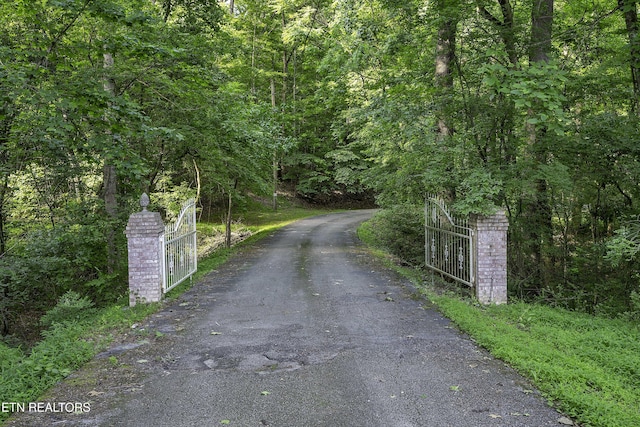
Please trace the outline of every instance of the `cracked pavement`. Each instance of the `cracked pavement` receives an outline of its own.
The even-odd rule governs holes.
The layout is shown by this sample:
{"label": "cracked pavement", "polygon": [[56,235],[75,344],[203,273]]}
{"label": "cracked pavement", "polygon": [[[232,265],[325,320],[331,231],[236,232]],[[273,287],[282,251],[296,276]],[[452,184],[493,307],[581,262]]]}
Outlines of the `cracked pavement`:
{"label": "cracked pavement", "polygon": [[411,283],[381,265],[359,242],[355,234],[357,225],[370,217],[373,211],[351,211],[305,219],[286,227],[241,252],[159,312],[149,318],[45,396],[45,400],[90,402],[90,412],[71,414],[19,414],[8,421],[7,426],[215,426],[344,427],[465,426],[556,426],[560,417],[523,377],[476,345],[426,302],[418,298]]}

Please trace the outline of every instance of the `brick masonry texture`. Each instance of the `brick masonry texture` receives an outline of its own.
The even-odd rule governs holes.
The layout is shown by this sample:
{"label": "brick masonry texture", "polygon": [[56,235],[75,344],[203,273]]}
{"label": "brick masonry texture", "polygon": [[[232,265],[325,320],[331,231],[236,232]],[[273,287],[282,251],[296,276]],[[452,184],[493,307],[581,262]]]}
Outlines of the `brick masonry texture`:
{"label": "brick masonry texture", "polygon": [[499,211],[495,214],[490,216],[477,216],[471,219],[471,224],[475,231],[475,243],[476,265],[475,269],[476,285],[476,297],[482,303],[502,304],[507,302],[507,239],[508,221],[504,211]]}
{"label": "brick masonry texture", "polygon": [[156,302],[162,299],[162,238],[164,231],[164,225],[159,213],[144,210],[131,215],[125,232],[128,242],[129,283],[130,295],[130,305],[134,306],[137,302]]}

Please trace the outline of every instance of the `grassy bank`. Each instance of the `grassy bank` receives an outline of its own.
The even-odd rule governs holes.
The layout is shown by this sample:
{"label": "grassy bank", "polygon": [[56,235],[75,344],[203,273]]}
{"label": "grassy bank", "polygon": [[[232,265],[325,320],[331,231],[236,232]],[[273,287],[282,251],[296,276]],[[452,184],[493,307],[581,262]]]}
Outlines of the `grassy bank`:
{"label": "grassy bank", "polygon": [[638,327],[625,321],[601,318],[540,305],[517,302],[506,305],[482,307],[454,298],[443,296],[431,296],[433,300],[445,315],[450,318],[463,330],[473,337],[476,342],[529,378],[550,401],[564,413],[576,419],[584,426],[623,426],[640,425],[640,332]]}
{"label": "grassy bank", "polygon": [[[472,300],[441,292],[431,287],[421,271],[395,266],[391,258],[378,249],[377,253],[402,274],[410,278],[427,298],[432,302],[463,331],[467,333],[480,345],[530,379],[552,405],[584,426],[605,427],[640,426],[640,330],[639,325],[622,320],[603,318],[541,305],[515,302],[499,306],[481,306]],[[373,247],[378,246],[369,224],[364,224],[359,231],[360,238]]]}
{"label": "grassy bank", "polygon": [[[4,411],[9,403],[26,403],[36,401],[44,392],[106,348],[113,338],[119,331],[130,328],[132,324],[139,322],[162,307],[162,303],[139,305],[132,308],[128,308],[128,297],[123,298],[119,303],[102,309],[92,308],[88,302],[77,295],[61,301],[49,314],[48,318],[53,320],[50,327],[42,333],[42,340],[28,351],[18,348],[12,348],[0,341],[0,404],[5,403],[5,408],[0,411],[0,423],[10,416],[9,410]],[[216,250],[200,261],[193,283],[223,263],[232,255],[248,244],[267,236],[275,230],[299,219],[328,212],[324,210],[313,210],[294,207],[286,207],[275,212],[265,209],[257,209],[249,214],[245,214],[242,223],[235,223],[234,228],[243,228],[251,232],[251,236],[242,242],[228,249],[224,248]],[[221,228],[220,224],[198,223],[198,234],[212,234],[219,233]],[[188,281],[169,292],[168,299],[175,298],[192,285]]]}

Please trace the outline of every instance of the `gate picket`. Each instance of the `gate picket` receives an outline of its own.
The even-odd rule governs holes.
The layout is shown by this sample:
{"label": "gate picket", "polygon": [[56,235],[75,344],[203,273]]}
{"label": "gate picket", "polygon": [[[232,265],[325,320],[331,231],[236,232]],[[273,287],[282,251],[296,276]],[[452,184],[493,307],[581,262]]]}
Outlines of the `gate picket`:
{"label": "gate picket", "polygon": [[442,199],[435,196],[429,196],[425,203],[425,262],[427,267],[444,275],[469,286],[475,286],[473,242],[473,229],[469,227],[468,220],[453,217]]}
{"label": "gate picket", "polygon": [[163,293],[167,292],[194,274],[197,269],[196,215],[195,199],[191,199],[183,204],[181,211],[175,222],[167,224],[165,227],[163,250],[164,254],[163,259],[164,264],[163,273]]}

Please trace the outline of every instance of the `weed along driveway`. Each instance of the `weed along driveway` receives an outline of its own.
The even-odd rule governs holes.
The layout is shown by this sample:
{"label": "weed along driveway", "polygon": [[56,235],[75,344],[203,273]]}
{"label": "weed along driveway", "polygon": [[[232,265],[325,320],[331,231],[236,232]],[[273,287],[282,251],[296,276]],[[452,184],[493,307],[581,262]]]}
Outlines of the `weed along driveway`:
{"label": "weed along driveway", "polygon": [[368,427],[435,426],[556,426],[560,417],[525,381],[503,363],[492,358],[455,329],[438,312],[416,298],[411,284],[383,267],[359,244],[354,231],[373,211],[352,211],[306,219],[284,228],[242,252],[146,322],[133,328],[126,338],[53,390],[46,400],[90,402],[91,411],[82,413],[19,414],[7,425],[204,426]]}

